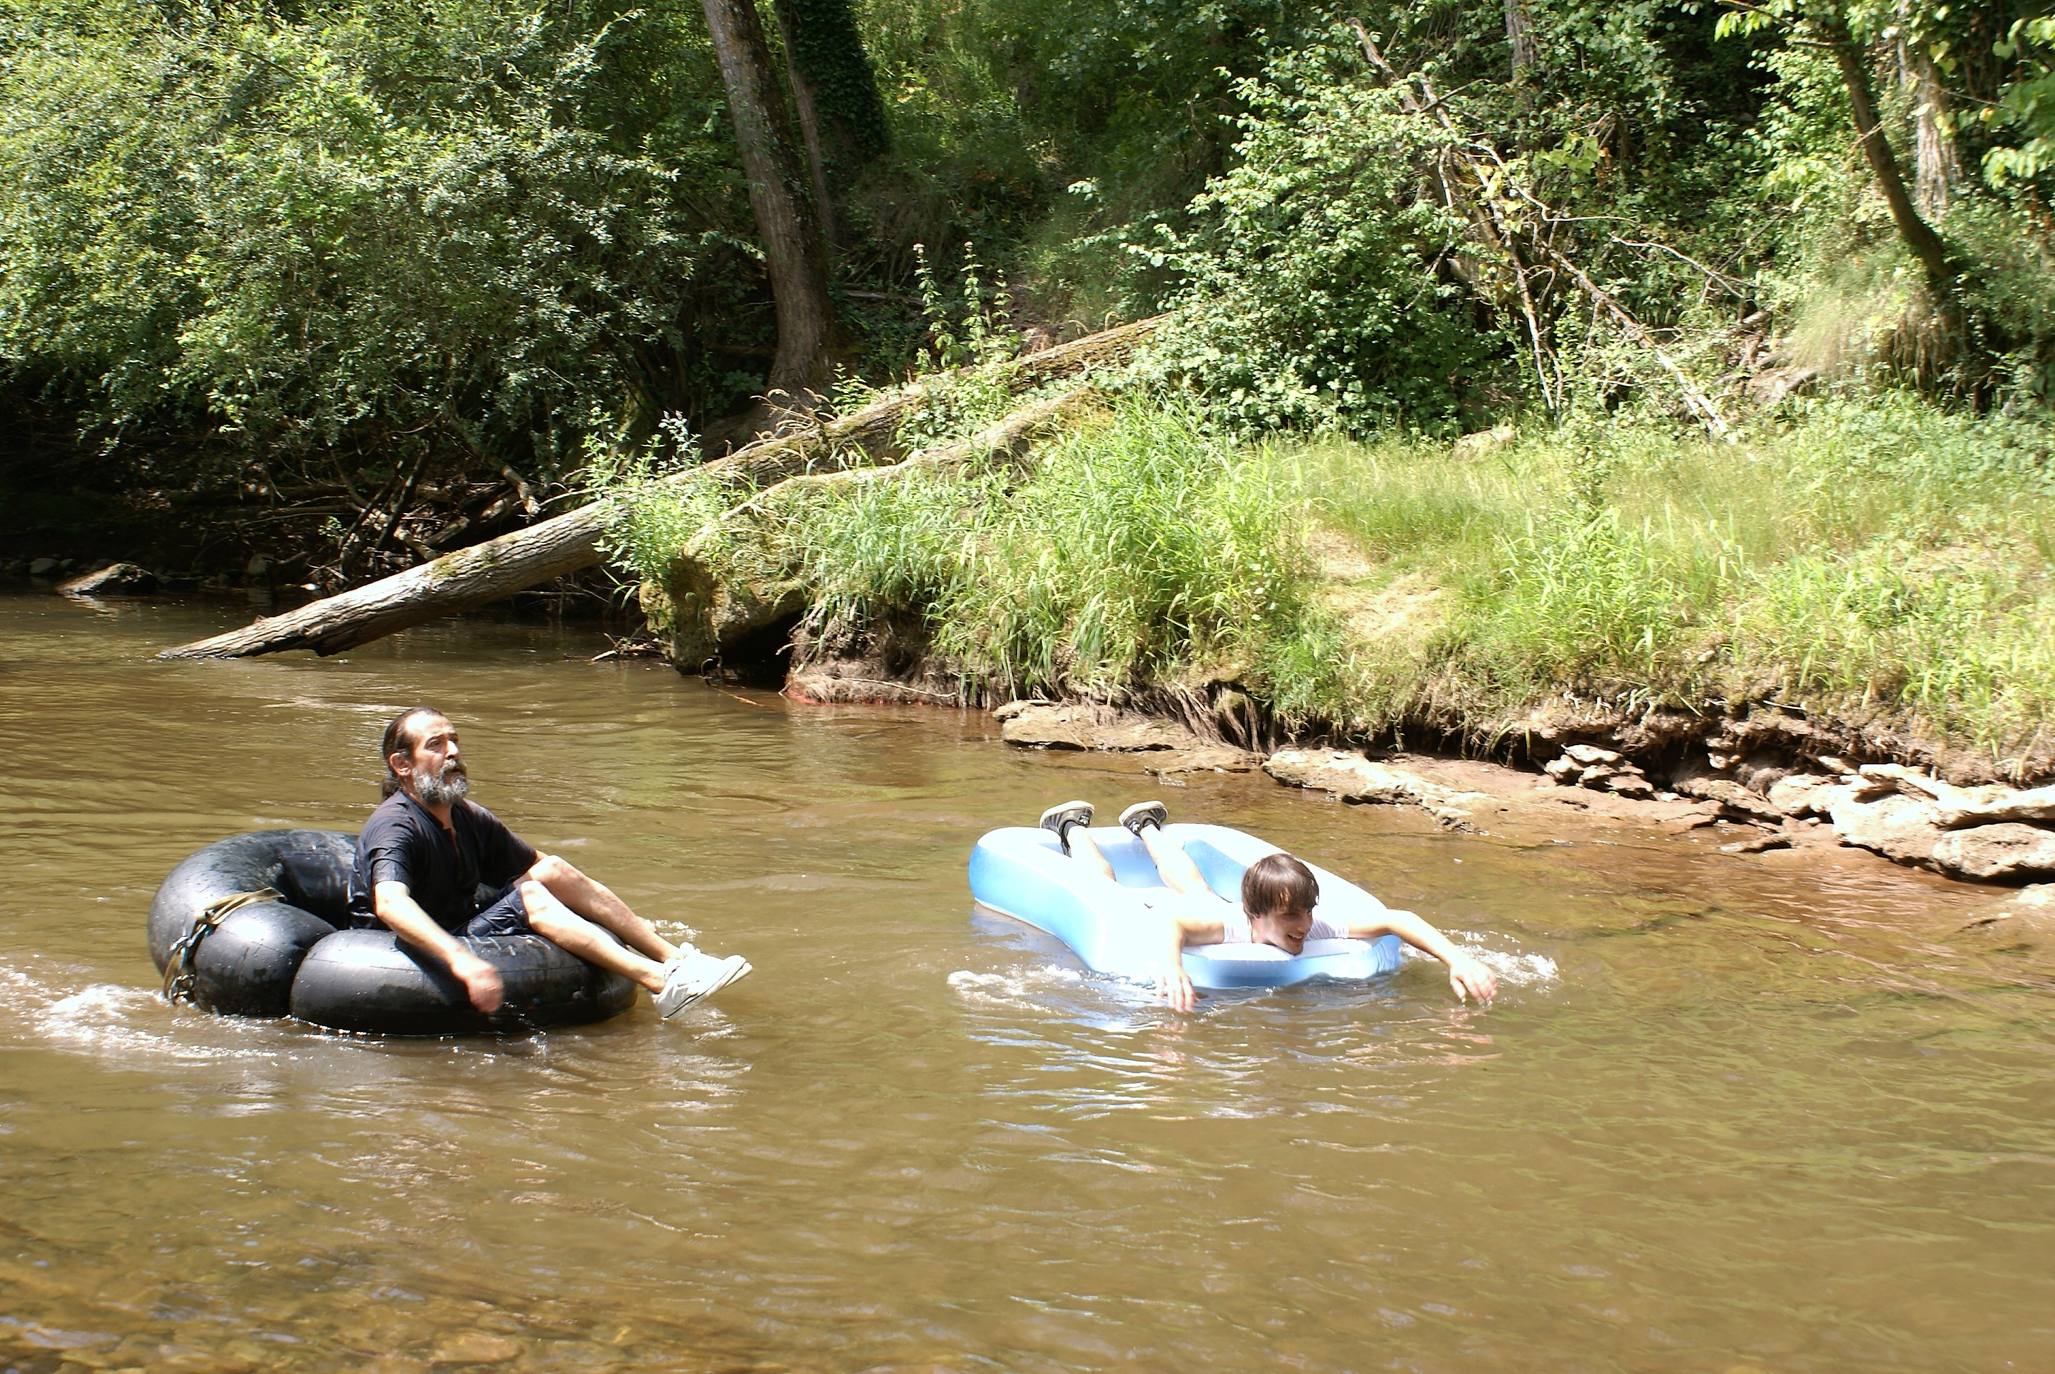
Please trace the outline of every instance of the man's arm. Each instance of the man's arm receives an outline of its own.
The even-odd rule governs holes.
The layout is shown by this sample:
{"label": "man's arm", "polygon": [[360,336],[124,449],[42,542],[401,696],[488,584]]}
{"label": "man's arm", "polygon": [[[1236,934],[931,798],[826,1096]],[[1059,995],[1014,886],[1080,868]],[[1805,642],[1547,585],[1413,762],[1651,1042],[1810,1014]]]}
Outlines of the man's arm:
{"label": "man's arm", "polygon": [[1412,911],[1387,908],[1371,919],[1349,922],[1346,933],[1352,938],[1369,940],[1389,933],[1443,962],[1448,968],[1451,987],[1460,1000],[1492,1001],[1498,984],[1494,974],[1479,961],[1459,949],[1432,925]]}
{"label": "man's arm", "polygon": [[378,917],[404,941],[423,949],[440,959],[465,989],[472,1004],[481,1014],[490,1015],[501,1006],[504,988],[498,972],[440,926],[414,900],[406,883],[382,880],[373,887],[373,905]]}

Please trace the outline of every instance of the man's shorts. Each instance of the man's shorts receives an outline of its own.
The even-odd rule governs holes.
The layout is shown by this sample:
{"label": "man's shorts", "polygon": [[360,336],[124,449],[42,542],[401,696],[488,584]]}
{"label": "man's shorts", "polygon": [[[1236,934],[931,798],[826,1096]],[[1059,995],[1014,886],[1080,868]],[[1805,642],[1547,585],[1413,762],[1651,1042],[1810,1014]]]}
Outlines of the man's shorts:
{"label": "man's shorts", "polygon": [[505,937],[532,933],[525,905],[521,897],[520,882],[516,881],[494,897],[456,933],[469,937]]}

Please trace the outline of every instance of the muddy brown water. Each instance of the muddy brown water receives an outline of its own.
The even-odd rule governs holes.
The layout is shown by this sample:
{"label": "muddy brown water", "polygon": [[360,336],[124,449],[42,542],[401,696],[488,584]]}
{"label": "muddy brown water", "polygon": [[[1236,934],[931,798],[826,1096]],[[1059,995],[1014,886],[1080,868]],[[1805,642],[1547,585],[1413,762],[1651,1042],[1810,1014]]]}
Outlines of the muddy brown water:
{"label": "muddy brown water", "polygon": [[[1381,984],[1211,997],[1189,1018],[1156,1007],[1147,990],[1082,974],[1058,945],[970,906],[962,866],[974,837],[1075,793],[1111,809],[1160,790],[1129,758],[1010,752],[975,715],[799,706],[768,694],[718,691],[653,663],[591,664],[595,634],[480,623],[422,629],[341,658],[160,665],[150,651],[242,620],[230,606],[80,603],[0,592],[0,846],[9,886],[0,938],[0,1368],[11,1370],[837,1370],[1976,1371],[2055,1368],[2055,949],[2016,922],[1977,928],[1994,897],[1880,865],[1730,857],[1706,841],[1621,830],[1538,842],[1446,834],[1414,815],[1344,807],[1243,776],[1170,790],[1175,810],[1259,831],[1429,915],[1499,969],[1505,992],[1488,1011],[1456,1005],[1426,962]],[[375,738],[389,712],[426,698],[459,719],[479,796],[535,841],[598,873],[660,923],[753,958],[755,976],[668,1025],[647,1007],[598,1027],[502,1040],[384,1041],[171,1008],[158,997],[142,934],[151,892],[178,858],[222,833],[279,825],[354,827],[374,800]]]}

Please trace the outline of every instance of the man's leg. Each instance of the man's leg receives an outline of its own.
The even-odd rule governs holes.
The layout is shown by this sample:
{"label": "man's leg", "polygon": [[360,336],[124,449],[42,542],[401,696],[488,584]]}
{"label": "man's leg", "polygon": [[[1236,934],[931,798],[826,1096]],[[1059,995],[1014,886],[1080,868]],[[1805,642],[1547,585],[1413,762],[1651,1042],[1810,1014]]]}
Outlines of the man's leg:
{"label": "man's leg", "polygon": [[[636,982],[656,997],[656,1011],[667,1021],[698,1000],[750,974],[750,962],[741,955],[728,955],[722,960],[687,946],[681,949],[649,932],[651,944],[675,952],[663,963],[614,939],[608,926],[581,916],[557,900],[557,895],[535,877],[524,877],[490,906],[472,918],[463,934],[535,934],[591,964]],[[622,902],[608,891],[614,905]]]}
{"label": "man's leg", "polygon": [[660,965],[670,962],[679,955],[679,947],[664,939],[647,920],[637,915],[611,890],[556,855],[542,855],[524,878],[542,886],[553,899],[572,913],[607,930],[633,949]]}
{"label": "man's leg", "polygon": [[1140,839],[1155,865],[1166,887],[1178,895],[1223,900],[1208,886],[1196,864],[1182,846],[1169,840],[1162,828],[1168,813],[1160,802],[1145,802],[1129,807],[1120,818],[1121,824]]}
{"label": "man's leg", "polygon": [[666,962],[629,948],[610,936],[598,922],[587,920],[558,899],[544,883],[531,878],[523,880],[518,888],[531,930],[587,962],[625,976],[654,994],[661,991],[666,981]]}

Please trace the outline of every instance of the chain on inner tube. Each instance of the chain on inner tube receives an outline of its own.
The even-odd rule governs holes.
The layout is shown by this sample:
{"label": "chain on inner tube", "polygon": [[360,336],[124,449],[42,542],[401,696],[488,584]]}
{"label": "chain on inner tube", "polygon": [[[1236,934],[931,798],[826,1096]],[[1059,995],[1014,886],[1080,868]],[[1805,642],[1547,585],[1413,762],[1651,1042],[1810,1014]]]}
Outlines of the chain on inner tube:
{"label": "chain on inner tube", "polygon": [[167,958],[163,991],[167,1000],[174,1004],[184,1001],[194,1001],[197,978],[196,960],[199,947],[206,937],[230,915],[248,905],[268,901],[285,901],[284,894],[270,887],[225,896],[205,908],[194,918],[190,930],[174,944]]}

